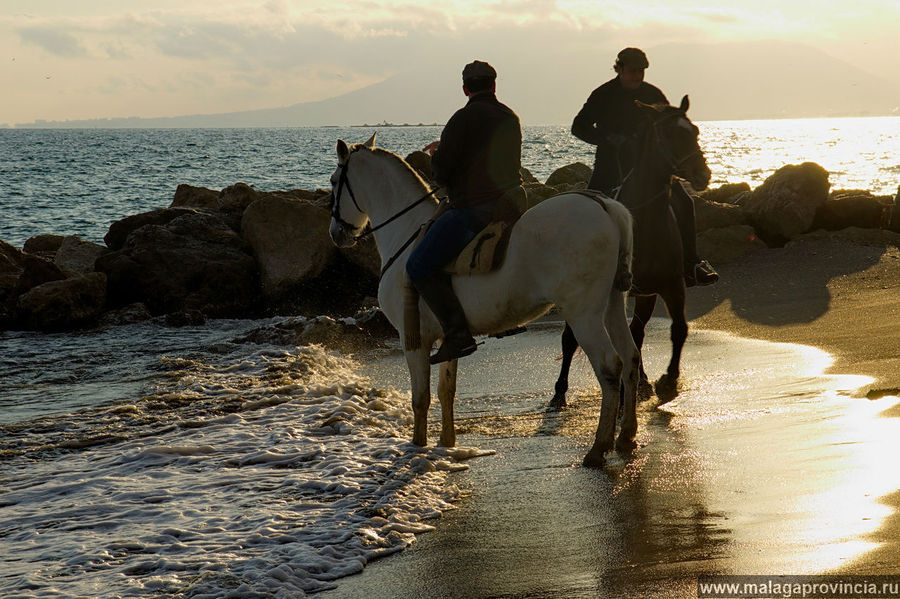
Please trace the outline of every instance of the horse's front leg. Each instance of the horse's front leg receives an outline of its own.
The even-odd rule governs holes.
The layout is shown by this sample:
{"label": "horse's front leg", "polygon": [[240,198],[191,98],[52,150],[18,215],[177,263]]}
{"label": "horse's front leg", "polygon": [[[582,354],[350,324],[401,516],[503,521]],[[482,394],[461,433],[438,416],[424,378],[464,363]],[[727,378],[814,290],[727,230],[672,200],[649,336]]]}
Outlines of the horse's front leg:
{"label": "horse's front leg", "polygon": [[[634,310],[632,319],[629,327],[636,347],[640,354],[645,335],[645,328],[651,317],[655,306],[657,295],[650,295],[648,296],[636,296],[634,303]],[[650,384],[641,359],[639,370],[639,374],[638,393],[640,397],[645,399],[650,397],[654,391]]]}
{"label": "horse's front leg", "polygon": [[562,335],[561,343],[562,347],[562,360],[560,372],[557,382],[555,384],[555,393],[549,404],[550,409],[563,409],[566,405],[566,395],[568,388],[568,377],[573,357],[578,347],[578,343],[572,330],[567,322]]}
{"label": "horse's front leg", "polygon": [[454,402],[455,398],[458,360],[451,360],[440,365],[439,375],[438,392],[442,415],[442,421],[439,445],[446,447],[454,447],[456,443],[454,416]]}
{"label": "horse's front leg", "polygon": [[655,389],[658,396],[662,402],[673,400],[678,395],[678,381],[680,374],[680,359],[688,333],[688,326],[685,314],[685,290],[682,283],[675,289],[662,296],[671,319],[670,336],[672,347],[671,357],[666,373],[656,382]]}
{"label": "horse's front leg", "polygon": [[430,366],[428,359],[430,345],[423,344],[422,348],[412,351],[406,351],[405,355],[410,373],[412,406],[414,418],[412,442],[416,445],[424,447],[427,443],[427,418],[431,400],[430,393]]}

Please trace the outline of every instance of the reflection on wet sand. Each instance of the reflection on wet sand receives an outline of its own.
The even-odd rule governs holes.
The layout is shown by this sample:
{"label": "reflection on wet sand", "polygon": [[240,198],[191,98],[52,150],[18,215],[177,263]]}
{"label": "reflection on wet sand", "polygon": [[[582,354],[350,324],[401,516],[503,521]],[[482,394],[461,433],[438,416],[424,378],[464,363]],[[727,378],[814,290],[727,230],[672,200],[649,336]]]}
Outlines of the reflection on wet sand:
{"label": "reflection on wet sand", "polygon": [[[579,466],[595,429],[599,403],[590,368],[572,368],[573,406],[562,413],[544,411],[557,365],[558,329],[551,326],[522,335],[513,343],[490,343],[461,368],[457,412],[462,444],[497,450],[498,455],[478,460],[455,480],[471,495],[411,549],[367,568],[360,576],[349,578],[323,597],[349,597],[365,588],[368,596],[417,597],[546,597],[696,596],[696,576],[703,573],[808,574],[843,568],[852,573],[854,561],[877,547],[872,535],[892,512],[878,500],[900,488],[900,473],[885,456],[895,456],[900,448],[900,420],[877,417],[900,402],[891,396],[872,401],[852,396],[868,378],[822,376],[830,357],[812,348],[747,340],[709,331],[695,331],[686,345],[681,396],[662,407],[649,400],[640,405],[639,449],[600,472]],[[664,370],[668,339],[664,323],[645,344],[645,360],[651,376]],[[399,357],[390,357],[372,365],[372,376],[401,388]]]}

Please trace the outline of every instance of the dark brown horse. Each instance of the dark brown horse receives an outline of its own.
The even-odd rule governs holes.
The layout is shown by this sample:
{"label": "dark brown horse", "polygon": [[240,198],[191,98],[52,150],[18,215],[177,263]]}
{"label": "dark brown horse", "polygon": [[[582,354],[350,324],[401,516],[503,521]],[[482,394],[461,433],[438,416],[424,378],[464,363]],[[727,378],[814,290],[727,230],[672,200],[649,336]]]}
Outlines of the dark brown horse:
{"label": "dark brown horse", "polygon": [[[670,400],[676,395],[682,349],[688,333],[685,311],[685,289],[682,241],[670,203],[673,185],[680,185],[673,177],[685,178],[697,190],[705,189],[710,179],[710,172],[698,143],[699,129],[685,116],[690,102],[685,95],[679,107],[639,104],[646,115],[646,120],[640,131],[635,166],[625,179],[617,199],[630,209],[633,217],[634,247],[632,271],[634,284],[630,294],[635,297],[634,312],[630,327],[635,344],[641,349],[647,323],[654,310],[657,296],[662,297],[672,321],[671,328],[672,355],[666,373],[656,382],[655,389],[661,400]],[[563,360],[560,374],[550,406],[556,408],[565,407],[569,368],[578,343],[568,323],[562,337]],[[647,393],[650,386],[642,364],[640,370],[642,392]]]}

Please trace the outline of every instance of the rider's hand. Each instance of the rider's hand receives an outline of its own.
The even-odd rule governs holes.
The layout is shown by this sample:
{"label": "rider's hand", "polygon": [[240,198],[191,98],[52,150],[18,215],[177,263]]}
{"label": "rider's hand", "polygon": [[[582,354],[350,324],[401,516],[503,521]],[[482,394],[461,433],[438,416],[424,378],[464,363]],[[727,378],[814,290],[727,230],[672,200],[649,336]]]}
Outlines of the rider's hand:
{"label": "rider's hand", "polygon": [[434,141],[423,148],[422,151],[429,154],[429,156],[433,156],[434,153],[437,149],[439,145],[440,141]]}

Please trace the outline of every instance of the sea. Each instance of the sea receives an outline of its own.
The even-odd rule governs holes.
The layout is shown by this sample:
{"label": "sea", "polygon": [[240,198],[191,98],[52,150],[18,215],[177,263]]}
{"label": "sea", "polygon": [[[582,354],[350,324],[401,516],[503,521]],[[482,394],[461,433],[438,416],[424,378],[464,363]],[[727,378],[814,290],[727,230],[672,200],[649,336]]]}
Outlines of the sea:
{"label": "sea", "polygon": [[[212,320],[202,326],[170,327],[162,320],[64,333],[0,332],[0,591],[3,598],[100,597],[302,597],[340,588],[343,580],[375,561],[404,550],[441,525],[445,515],[478,503],[480,492],[471,471],[518,449],[498,440],[532,435],[518,425],[543,419],[554,377],[561,323],[550,322],[510,340],[490,340],[460,367],[459,417],[464,424],[457,449],[410,445],[409,383],[397,341],[350,354],[335,347],[252,341],[254,332],[284,324],[283,317],[260,320]],[[377,131],[377,144],[403,156],[440,137],[439,126],[251,129],[0,129],[0,239],[19,248],[31,236],[47,233],[74,235],[100,244],[110,224],[124,217],[169,205],[179,183],[220,189],[241,181],[263,191],[326,188],[336,164],[335,140],[364,141]],[[828,169],[833,189],[860,189],[893,196],[900,181],[900,117],[698,122],[714,186],[745,181],[755,187],[780,166],[813,160]],[[803,348],[780,348],[778,364],[766,364],[772,345],[698,332],[690,337],[685,360],[703,366],[687,374],[688,386],[662,422],[647,416],[644,421],[659,436],[693,423],[692,397],[714,421],[757,420],[771,413],[802,413],[805,422],[830,421],[846,412],[859,421],[857,397],[867,381],[852,378],[836,383],[818,371],[811,375]],[[557,168],[575,162],[592,163],[592,147],[575,140],[564,126],[525,126],[523,132],[523,165],[542,181]],[[664,371],[668,331],[664,322],[652,322],[645,359],[652,377]],[[598,408],[596,382],[582,357],[572,377],[573,393],[594,416]],[[576,469],[590,439],[586,432],[559,468]],[[751,369],[735,365],[749,354],[760,357]],[[874,506],[866,521],[885,516]],[[810,535],[809,548],[826,542]],[[739,510],[732,500],[722,510]],[[740,384],[730,375],[740,369]]]}

